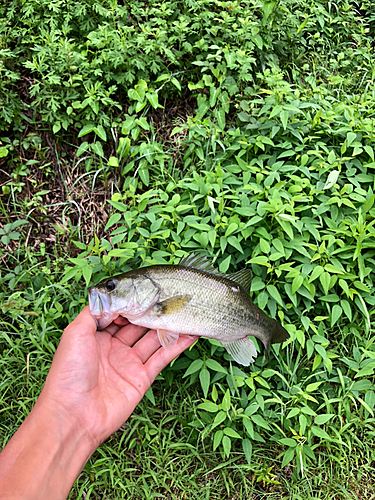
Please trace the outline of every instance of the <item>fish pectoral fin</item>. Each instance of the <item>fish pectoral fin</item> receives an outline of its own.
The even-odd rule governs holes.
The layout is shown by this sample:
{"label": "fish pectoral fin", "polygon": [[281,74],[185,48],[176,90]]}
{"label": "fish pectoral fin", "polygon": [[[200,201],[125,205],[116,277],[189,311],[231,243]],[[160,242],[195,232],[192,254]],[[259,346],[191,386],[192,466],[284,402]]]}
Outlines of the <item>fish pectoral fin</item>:
{"label": "fish pectoral fin", "polygon": [[220,341],[221,344],[228,352],[236,362],[244,366],[248,366],[255,361],[255,359],[257,356],[257,352],[254,344],[249,338],[245,337],[240,339],[232,341]]}
{"label": "fish pectoral fin", "polygon": [[179,295],[164,300],[156,303],[153,308],[153,310],[156,314],[158,316],[176,313],[180,311],[191,299],[191,295]]}
{"label": "fish pectoral fin", "polygon": [[160,343],[163,347],[167,349],[169,346],[174,345],[178,342],[179,334],[177,333],[161,329],[158,329],[157,332],[158,338]]}

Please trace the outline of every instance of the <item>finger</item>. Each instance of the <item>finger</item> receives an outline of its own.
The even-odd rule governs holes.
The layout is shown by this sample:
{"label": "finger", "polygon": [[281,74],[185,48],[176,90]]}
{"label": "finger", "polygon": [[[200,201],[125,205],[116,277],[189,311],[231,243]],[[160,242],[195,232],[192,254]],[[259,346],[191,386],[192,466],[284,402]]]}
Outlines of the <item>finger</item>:
{"label": "finger", "polygon": [[114,337],[121,341],[126,345],[132,347],[139,339],[143,337],[148,330],[148,328],[135,325],[130,323],[122,327],[115,333]]}
{"label": "finger", "polygon": [[187,335],[183,335],[179,337],[178,341],[175,345],[171,346],[167,349],[162,347],[155,352],[148,360],[145,364],[149,377],[152,382],[160,372],[174,359],[186,349],[193,345],[198,338],[197,336]]}
{"label": "finger", "polygon": [[139,340],[133,346],[133,350],[138,356],[141,359],[142,363],[146,363],[149,358],[159,349],[161,348],[161,345],[155,330],[150,330]]}
{"label": "finger", "polygon": [[122,316],[117,316],[119,317],[114,320],[114,323],[120,326],[124,326],[128,324],[129,324],[129,320],[126,318]]}
{"label": "finger", "polygon": [[97,329],[95,321],[90,312],[89,306],[86,306],[69,325],[65,328],[65,333],[69,335],[72,332],[80,331],[82,335],[83,334],[90,334],[94,335]]}
{"label": "finger", "polygon": [[114,336],[120,329],[120,328],[116,323],[115,325],[114,322],[112,323],[106,327],[104,331],[108,332],[111,336]]}

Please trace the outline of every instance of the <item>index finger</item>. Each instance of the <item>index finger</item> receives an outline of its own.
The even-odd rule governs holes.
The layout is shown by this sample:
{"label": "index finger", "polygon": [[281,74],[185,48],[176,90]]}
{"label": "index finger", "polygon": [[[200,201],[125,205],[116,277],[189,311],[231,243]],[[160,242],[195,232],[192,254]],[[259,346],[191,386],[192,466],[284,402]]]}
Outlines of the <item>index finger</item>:
{"label": "index finger", "polygon": [[161,346],[147,361],[144,366],[146,367],[150,381],[153,381],[160,372],[172,361],[185,350],[194,344],[194,343],[198,338],[197,336],[189,335],[180,335],[180,336],[176,344],[171,346],[167,349]]}

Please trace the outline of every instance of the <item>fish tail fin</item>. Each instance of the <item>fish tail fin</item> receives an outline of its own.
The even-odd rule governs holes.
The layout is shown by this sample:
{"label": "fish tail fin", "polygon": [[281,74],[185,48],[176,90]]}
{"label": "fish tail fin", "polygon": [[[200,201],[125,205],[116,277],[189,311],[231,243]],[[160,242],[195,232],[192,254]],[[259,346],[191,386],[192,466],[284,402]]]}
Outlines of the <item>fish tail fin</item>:
{"label": "fish tail fin", "polygon": [[257,352],[254,344],[249,338],[245,337],[243,338],[231,341],[220,341],[221,344],[228,352],[236,362],[244,366],[248,366],[255,361],[255,359],[257,356]]}
{"label": "fish tail fin", "polygon": [[268,363],[269,361],[269,353],[271,344],[281,343],[287,340],[290,336],[286,329],[280,324],[276,320],[272,320],[273,322],[273,328],[270,334],[265,336],[262,335],[261,339],[265,349],[265,354]]}

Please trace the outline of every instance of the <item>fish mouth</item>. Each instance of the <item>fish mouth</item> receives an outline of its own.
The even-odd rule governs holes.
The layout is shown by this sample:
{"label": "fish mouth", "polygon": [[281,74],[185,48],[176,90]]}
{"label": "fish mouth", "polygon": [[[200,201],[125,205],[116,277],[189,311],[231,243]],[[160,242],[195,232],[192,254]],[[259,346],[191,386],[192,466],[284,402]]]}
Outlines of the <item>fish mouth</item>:
{"label": "fish mouth", "polygon": [[106,328],[119,314],[112,314],[110,311],[110,301],[108,296],[100,292],[94,287],[90,287],[88,290],[88,295],[90,312],[94,319],[96,323],[99,330]]}
{"label": "fish mouth", "polygon": [[100,316],[106,308],[103,303],[103,302],[107,302],[107,310],[108,308],[108,300],[106,300],[100,292],[94,287],[90,287],[88,290],[89,305],[90,311],[93,316]]}

